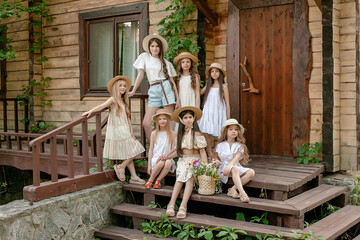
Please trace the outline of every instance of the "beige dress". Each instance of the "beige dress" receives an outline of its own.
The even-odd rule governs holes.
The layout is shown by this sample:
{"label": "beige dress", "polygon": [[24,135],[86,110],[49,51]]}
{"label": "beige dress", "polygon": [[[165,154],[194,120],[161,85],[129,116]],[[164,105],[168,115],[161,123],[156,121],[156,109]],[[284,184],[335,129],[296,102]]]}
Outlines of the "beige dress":
{"label": "beige dress", "polygon": [[108,158],[114,160],[123,160],[132,158],[140,154],[145,151],[145,150],[141,143],[133,138],[131,134],[128,122],[128,119],[125,110],[125,108],[122,104],[121,109],[120,116],[116,115],[116,109],[111,109],[109,113],[104,147],[103,154],[103,158]]}
{"label": "beige dress", "polygon": [[[176,181],[183,182],[185,182],[189,180],[193,175],[192,170],[191,172],[193,162],[196,160],[200,159],[200,155],[182,155],[184,156],[180,157],[177,163],[176,174]],[[198,149],[205,148],[207,144],[204,136],[195,136],[194,147],[194,148],[192,146],[192,134],[191,136],[188,134],[184,134],[181,146],[182,149],[186,148],[189,149]]]}

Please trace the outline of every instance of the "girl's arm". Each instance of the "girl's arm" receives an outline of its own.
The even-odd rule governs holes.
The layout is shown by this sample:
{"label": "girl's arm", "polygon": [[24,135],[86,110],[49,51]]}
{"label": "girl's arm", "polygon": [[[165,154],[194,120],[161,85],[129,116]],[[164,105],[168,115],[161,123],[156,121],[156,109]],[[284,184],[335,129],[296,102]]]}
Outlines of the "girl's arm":
{"label": "girl's arm", "polygon": [[206,85],[201,89],[200,94],[201,95],[203,95],[205,93],[207,85]]}
{"label": "girl's arm", "polygon": [[132,127],[130,118],[128,116],[127,120],[128,118],[128,123],[130,131],[131,136],[135,139],[133,140],[137,140],[135,136],[134,135]]}
{"label": "girl's arm", "polygon": [[241,153],[239,150],[235,155],[233,159],[231,161],[224,169],[223,173],[226,177],[229,173],[229,169],[233,166],[234,166],[236,162],[238,162],[241,157]]}
{"label": "girl's arm", "polygon": [[197,73],[196,75],[196,81],[195,96],[195,103],[196,107],[200,108],[200,77]]}
{"label": "girl's arm", "polygon": [[169,77],[170,84],[174,87],[172,87],[174,91],[176,99],[175,109],[179,108],[180,106],[180,101],[178,93],[175,82],[174,81],[172,77]]}
{"label": "girl's arm", "polygon": [[135,82],[133,89],[129,94],[129,97],[133,96],[135,93],[139,85],[143,79],[145,74],[145,71],[142,69],[137,70],[139,71],[136,79]]}
{"label": "girl's arm", "polygon": [[207,155],[205,149],[206,148],[201,148],[200,150],[199,148],[200,156],[201,160],[202,160],[206,163],[208,163],[207,159]]}
{"label": "girl's arm", "polygon": [[83,113],[82,116],[84,116],[89,117],[92,113],[100,111],[106,108],[109,108],[111,104],[115,103],[115,101],[113,97],[110,97],[108,100],[101,104],[88,111]]}
{"label": "girl's arm", "polygon": [[174,132],[172,132],[172,139],[171,146],[171,150],[163,156],[163,160],[171,159],[177,157],[176,144],[176,133]]}
{"label": "girl's arm", "polygon": [[148,165],[147,172],[150,176],[151,174],[151,169],[152,171],[151,162],[153,156],[154,140],[154,130],[151,134],[150,139],[150,143],[148,155]]}
{"label": "girl's arm", "polygon": [[224,100],[225,100],[226,108],[227,119],[231,118],[230,117],[230,107],[229,94],[228,87],[226,84],[224,87],[223,85]]}

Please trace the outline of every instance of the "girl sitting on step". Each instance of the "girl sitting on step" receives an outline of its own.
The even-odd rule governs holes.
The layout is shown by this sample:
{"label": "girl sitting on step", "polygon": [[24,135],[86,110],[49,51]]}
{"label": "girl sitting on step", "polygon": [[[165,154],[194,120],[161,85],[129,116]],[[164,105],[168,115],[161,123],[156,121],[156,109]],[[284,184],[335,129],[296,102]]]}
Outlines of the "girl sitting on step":
{"label": "girl sitting on step", "polygon": [[172,157],[176,156],[176,148],[175,144],[176,138],[176,133],[170,129],[171,123],[171,114],[165,109],[158,109],[152,118],[152,121],[155,122],[155,130],[151,133],[150,140],[150,146],[148,154],[148,167],[147,171],[150,176],[149,180],[146,182],[145,187],[147,189],[151,189],[153,181],[157,178],[153,187],[157,189],[161,188],[161,180],[170,172],[174,172],[176,168],[175,162]]}
{"label": "girl sitting on step", "polygon": [[117,76],[110,80],[107,86],[107,90],[110,92],[111,96],[107,101],[88,111],[81,115],[89,117],[92,113],[100,111],[106,108],[109,108],[109,114],[104,147],[103,152],[103,157],[113,160],[122,160],[121,164],[114,165],[114,169],[120,181],[125,181],[125,169],[127,166],[131,174],[130,183],[139,184],[143,184],[146,182],[137,176],[133,161],[133,158],[145,151],[144,147],[141,144],[134,136],[130,119],[129,100],[128,93],[132,83],[128,77],[124,76]]}
{"label": "girl sitting on step", "polygon": [[179,126],[177,138],[177,152],[179,159],[177,163],[176,176],[176,182],[174,186],[170,202],[169,203],[166,212],[169,216],[175,216],[175,212],[174,208],[176,200],[184,183],[186,184],[182,200],[176,218],[186,218],[187,204],[193,189],[194,177],[192,171],[192,163],[196,160],[200,159],[206,162],[207,158],[205,149],[206,145],[206,140],[202,135],[197,124],[197,120],[201,119],[202,113],[199,108],[191,106],[187,106],[176,109],[172,115],[173,121],[178,122]]}
{"label": "girl sitting on step", "polygon": [[243,126],[235,119],[227,119],[225,123],[221,130],[221,135],[219,139],[219,143],[216,148],[216,152],[221,161],[221,164],[219,168],[220,175],[220,179],[223,183],[227,183],[229,177],[231,177],[235,185],[229,189],[227,195],[235,198],[239,198],[243,202],[250,202],[250,199],[244,190],[243,185],[247,184],[255,175],[255,171],[252,169],[244,167],[240,164],[246,165],[249,160],[248,150],[245,144],[245,139],[243,135],[245,130]]}

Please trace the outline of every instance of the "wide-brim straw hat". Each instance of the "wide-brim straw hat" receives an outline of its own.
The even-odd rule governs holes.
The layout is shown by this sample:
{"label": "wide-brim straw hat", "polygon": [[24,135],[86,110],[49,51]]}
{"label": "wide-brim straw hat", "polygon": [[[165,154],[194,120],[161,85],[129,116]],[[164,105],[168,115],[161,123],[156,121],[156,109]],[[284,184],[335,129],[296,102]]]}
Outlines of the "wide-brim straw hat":
{"label": "wide-brim straw hat", "polygon": [[210,75],[210,72],[209,71],[214,68],[215,68],[219,69],[223,74],[225,78],[226,76],[226,71],[225,71],[223,66],[219,63],[212,63],[209,67],[207,73],[208,71]]}
{"label": "wide-brim straw hat", "polygon": [[115,82],[119,80],[124,80],[126,82],[127,86],[127,90],[129,90],[132,85],[132,83],[131,79],[125,76],[117,76],[115,77],[109,81],[109,82],[107,86],[107,90],[111,93],[112,93],[112,88]]}
{"label": "wide-brim straw hat", "polygon": [[170,113],[165,109],[158,109],[154,115],[152,117],[152,121],[154,122],[156,121],[156,117],[160,115],[167,115],[171,120],[171,115],[172,117],[171,113]]}
{"label": "wide-brim straw hat", "polygon": [[143,49],[147,52],[151,54],[149,48],[149,41],[154,38],[160,39],[159,40],[162,42],[163,48],[164,53],[168,48],[168,44],[166,40],[162,37],[159,35],[155,33],[152,34],[150,34],[144,38],[142,43],[143,45]]}
{"label": "wide-brim straw hat", "polygon": [[225,121],[224,125],[221,129],[221,133],[223,133],[223,132],[227,126],[234,125],[235,125],[239,126],[240,130],[240,131],[243,135],[245,131],[245,128],[240,124],[239,124],[237,120],[232,118],[233,119],[229,119]]}
{"label": "wide-brim straw hat", "polygon": [[173,121],[177,122],[178,123],[180,122],[179,117],[180,113],[184,111],[189,110],[193,111],[195,115],[195,119],[198,120],[202,117],[202,113],[201,109],[196,107],[190,106],[187,106],[176,109],[174,112],[173,112],[171,117]]}
{"label": "wide-brim straw hat", "polygon": [[176,66],[180,60],[186,58],[191,59],[193,63],[193,64],[197,64],[198,60],[198,58],[189,52],[183,52],[181,53],[177,56],[174,58],[173,62]]}

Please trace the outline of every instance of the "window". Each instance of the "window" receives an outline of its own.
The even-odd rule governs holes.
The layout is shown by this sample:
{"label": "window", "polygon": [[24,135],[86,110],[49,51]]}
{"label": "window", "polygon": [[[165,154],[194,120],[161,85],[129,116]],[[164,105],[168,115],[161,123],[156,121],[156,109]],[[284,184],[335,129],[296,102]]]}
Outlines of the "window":
{"label": "window", "polygon": [[[79,14],[80,24],[80,75],[81,97],[88,96],[107,96],[108,94],[106,87],[109,80],[117,75],[126,75],[134,82],[137,75],[137,70],[132,66],[142,48],[141,43],[141,39],[148,34],[148,3],[141,3],[120,7],[115,7],[108,9],[89,12]],[[141,94],[144,88],[139,88]]]}

